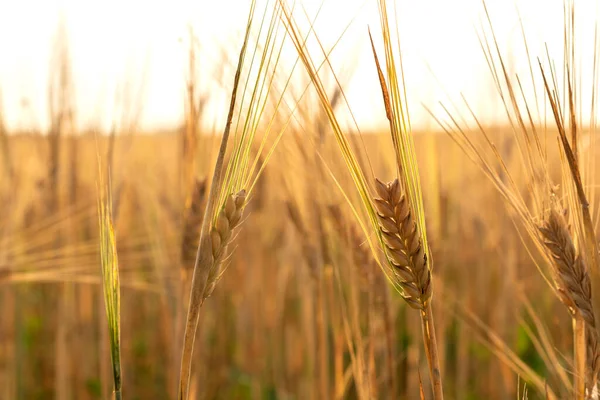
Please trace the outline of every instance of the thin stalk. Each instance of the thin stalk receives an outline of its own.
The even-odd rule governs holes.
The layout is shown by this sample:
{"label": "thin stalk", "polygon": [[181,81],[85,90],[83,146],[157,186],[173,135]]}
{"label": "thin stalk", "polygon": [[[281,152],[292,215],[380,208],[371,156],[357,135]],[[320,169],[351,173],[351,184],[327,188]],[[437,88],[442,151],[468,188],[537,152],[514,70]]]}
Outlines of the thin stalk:
{"label": "thin stalk", "polygon": [[97,328],[99,331],[99,359],[100,381],[102,396],[107,396],[110,391],[111,384],[110,381],[110,360],[109,337],[108,327],[104,320],[105,316],[105,306],[103,301],[97,301]]}
{"label": "thin stalk", "polygon": [[575,365],[574,381],[575,397],[578,400],[585,400],[586,356],[586,351],[585,322],[578,312],[572,320],[573,324],[574,351]]}
{"label": "thin stalk", "polygon": [[386,287],[383,294],[383,316],[385,333],[387,374],[388,390],[388,399],[397,399],[396,395],[397,391],[396,386],[396,372],[394,354],[394,343],[393,339],[394,335],[393,330],[393,318],[390,305],[389,297],[390,295]]}
{"label": "thin stalk", "polygon": [[[375,295],[372,291],[367,291],[367,310],[366,321],[368,329],[367,356],[368,376],[367,376],[369,384],[369,394],[370,398],[379,398],[378,392],[377,367],[375,359],[375,342],[378,333],[374,325],[374,313],[376,312]],[[372,287],[371,283],[373,278],[370,278],[370,288]],[[372,271],[368,273],[372,276]]]}
{"label": "thin stalk", "polygon": [[329,398],[329,389],[328,384],[329,380],[328,367],[328,350],[327,341],[328,343],[326,317],[325,313],[326,307],[326,302],[324,292],[324,286],[325,284],[323,275],[321,272],[316,283],[316,314],[315,318],[317,337],[318,373],[319,388],[320,398]]}
{"label": "thin stalk", "polygon": [[430,304],[420,312],[421,316],[423,339],[427,357],[434,399],[435,400],[443,400],[443,395],[441,373],[437,343],[434,324],[432,306]]}
{"label": "thin stalk", "polygon": [[339,332],[335,327],[334,330],[334,344],[334,399],[343,399],[345,390],[344,367],[344,336],[343,332]]}

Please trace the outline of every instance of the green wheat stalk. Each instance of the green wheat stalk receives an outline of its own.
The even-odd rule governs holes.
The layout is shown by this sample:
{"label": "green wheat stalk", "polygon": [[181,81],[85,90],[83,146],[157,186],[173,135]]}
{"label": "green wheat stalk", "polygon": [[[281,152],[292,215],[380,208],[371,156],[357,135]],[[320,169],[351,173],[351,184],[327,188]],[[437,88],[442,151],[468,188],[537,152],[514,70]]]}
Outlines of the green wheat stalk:
{"label": "green wheat stalk", "polygon": [[114,384],[114,396],[116,400],[120,400],[122,396],[120,321],[120,290],[119,269],[115,235],[112,217],[112,197],[110,189],[110,184],[104,185],[101,175],[99,188],[98,209],[100,237],[100,254],[102,273],[105,306],[108,322],[109,333]]}

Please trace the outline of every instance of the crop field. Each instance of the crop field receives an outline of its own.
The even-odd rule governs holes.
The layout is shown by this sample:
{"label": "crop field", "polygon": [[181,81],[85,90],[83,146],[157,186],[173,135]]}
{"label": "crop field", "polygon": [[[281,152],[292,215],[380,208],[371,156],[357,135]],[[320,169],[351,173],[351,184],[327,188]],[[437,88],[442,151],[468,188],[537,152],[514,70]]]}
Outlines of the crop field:
{"label": "crop field", "polygon": [[[479,118],[476,105],[464,103],[460,93],[449,93],[450,100],[428,110],[434,123],[429,129],[411,127],[405,87],[412,77],[404,71],[393,1],[375,0],[380,19],[370,26],[370,47],[360,57],[369,58],[381,100],[380,114],[387,124],[379,129],[361,129],[346,98],[345,83],[329,60],[331,50],[319,44],[319,31],[311,28],[310,17],[284,0],[276,0],[263,7],[248,1],[248,24],[228,62],[232,73],[221,79],[230,97],[222,101],[228,112],[218,126],[207,129],[203,88],[194,75],[195,49],[191,45],[182,104],[185,117],[177,127],[141,131],[132,118],[115,123],[109,131],[75,126],[68,57],[59,54],[48,89],[49,129],[11,129],[0,108],[0,326],[0,399],[207,399],[460,399],[598,399],[600,348],[596,313],[600,311],[599,225],[597,112],[600,49],[594,39],[593,65],[579,65],[575,32],[575,3],[564,4],[564,54],[529,55],[530,75],[513,74],[494,37],[493,22],[482,5],[481,54],[487,61],[495,92],[477,101],[496,103],[505,122],[495,124]],[[294,64],[285,64],[277,56],[284,51],[293,55]]]}

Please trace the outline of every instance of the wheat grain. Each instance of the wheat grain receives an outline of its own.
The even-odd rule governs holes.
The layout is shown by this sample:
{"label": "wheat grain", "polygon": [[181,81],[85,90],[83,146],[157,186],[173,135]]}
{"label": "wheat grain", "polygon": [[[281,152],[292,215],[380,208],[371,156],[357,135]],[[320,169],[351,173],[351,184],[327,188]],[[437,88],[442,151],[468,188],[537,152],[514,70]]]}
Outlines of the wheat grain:
{"label": "wheat grain", "polygon": [[403,291],[403,297],[412,308],[423,310],[428,306],[432,296],[431,273],[428,267],[427,256],[422,245],[420,234],[406,197],[402,194],[402,190],[398,178],[386,184],[376,178],[376,188],[379,198],[375,198],[374,202],[383,239],[385,244],[387,257],[392,270],[393,276]]}

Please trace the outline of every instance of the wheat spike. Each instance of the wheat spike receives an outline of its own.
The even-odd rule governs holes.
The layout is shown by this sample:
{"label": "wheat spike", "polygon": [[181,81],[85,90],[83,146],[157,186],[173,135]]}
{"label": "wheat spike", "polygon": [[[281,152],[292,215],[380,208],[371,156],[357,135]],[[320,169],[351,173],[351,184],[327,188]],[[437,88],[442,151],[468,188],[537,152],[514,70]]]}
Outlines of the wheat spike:
{"label": "wheat spike", "polygon": [[[360,289],[366,292],[373,289],[372,285],[376,277],[375,273],[377,265],[370,248],[357,226],[350,221],[346,220],[339,205],[329,205],[328,210],[331,217],[331,221],[335,229],[339,232],[341,237],[348,241],[352,251],[352,260],[358,269],[360,280]],[[382,293],[377,290],[376,296],[380,297]],[[347,233],[346,237],[342,234],[345,232]]]}
{"label": "wheat spike", "polygon": [[288,212],[288,217],[297,231],[301,240],[300,241],[300,245],[310,273],[311,278],[316,282],[319,277],[320,268],[319,257],[319,250],[311,239],[315,236],[310,234],[303,220],[299,209],[297,203],[290,201],[286,201],[286,208]]}
{"label": "wheat spike", "polygon": [[376,178],[376,188],[379,198],[374,198],[374,204],[376,209],[382,237],[385,244],[388,262],[392,268],[393,276],[402,289],[404,298],[412,308],[423,310],[429,305],[432,295],[431,272],[428,267],[427,256],[423,248],[419,230],[414,218],[408,201],[404,195],[398,178],[386,184]]}
{"label": "wheat spike", "polygon": [[576,250],[569,231],[566,221],[556,210],[552,210],[548,218],[540,228],[544,243],[552,259],[554,268],[554,274],[558,292],[561,300],[568,308],[573,315],[579,314],[585,322],[586,329],[587,362],[590,375],[594,385],[600,364],[600,356],[598,346],[598,336],[592,302],[592,294],[591,283],[587,267],[583,258]]}
{"label": "wheat spike", "polygon": [[211,295],[223,272],[223,259],[232,236],[232,232],[240,223],[244,208],[246,204],[246,191],[242,190],[237,193],[228,196],[211,229],[210,236],[211,248],[213,260],[209,273],[206,287],[203,297],[205,299]]}
{"label": "wheat spike", "polygon": [[200,231],[204,215],[206,186],[206,179],[196,179],[194,186],[190,204],[186,208],[184,216],[184,222],[181,253],[181,260],[183,268],[187,270],[193,269],[200,235]]}

